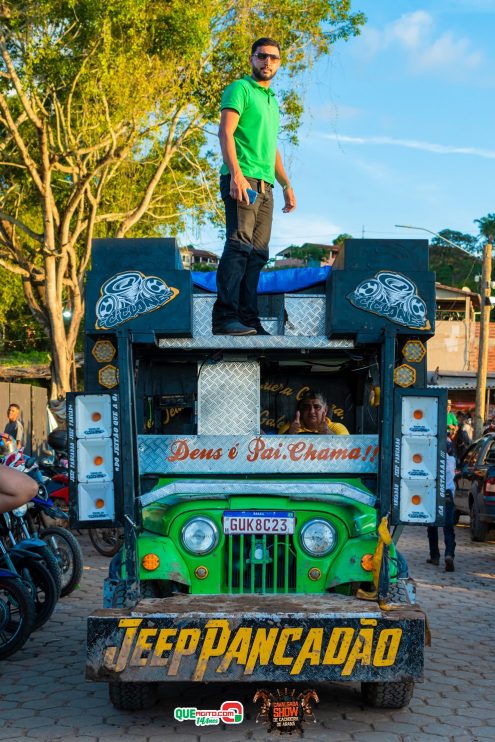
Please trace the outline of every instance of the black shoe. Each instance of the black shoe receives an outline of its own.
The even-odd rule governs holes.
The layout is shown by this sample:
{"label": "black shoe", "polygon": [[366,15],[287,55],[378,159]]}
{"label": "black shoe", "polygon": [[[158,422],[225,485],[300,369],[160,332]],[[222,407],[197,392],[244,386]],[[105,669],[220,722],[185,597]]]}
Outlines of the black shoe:
{"label": "black shoe", "polygon": [[214,328],[211,332],[215,335],[231,335],[235,336],[256,335],[256,329],[252,327],[249,327],[236,320],[232,320],[224,325],[222,328]]}
{"label": "black shoe", "polygon": [[271,336],[271,333],[270,333],[261,326],[259,327],[253,328],[256,330],[256,334],[259,335]]}
{"label": "black shoe", "polygon": [[454,572],[455,570],[454,561],[453,557],[446,557],[445,560],[445,571],[448,572]]}
{"label": "black shoe", "polygon": [[429,564],[431,564],[437,566],[439,565],[439,558],[434,558],[432,557],[428,559],[425,561]]}

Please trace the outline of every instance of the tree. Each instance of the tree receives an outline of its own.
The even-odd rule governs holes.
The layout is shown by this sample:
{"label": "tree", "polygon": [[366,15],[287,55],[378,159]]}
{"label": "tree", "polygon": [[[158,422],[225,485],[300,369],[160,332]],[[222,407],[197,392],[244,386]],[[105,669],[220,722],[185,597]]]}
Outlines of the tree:
{"label": "tree", "polygon": [[437,234],[439,235],[432,238],[431,243],[433,246],[444,247],[447,245],[446,241],[454,244],[468,253],[479,254],[479,246],[477,237],[469,234],[449,229],[443,229]]}
{"label": "tree", "polygon": [[474,222],[478,224],[480,235],[481,236],[487,239],[490,238],[495,238],[495,213],[489,213],[488,215],[479,219],[475,219]]}
{"label": "tree", "polygon": [[342,248],[346,239],[352,239],[352,235],[351,235],[347,233],[344,233],[340,234],[333,240],[333,244]]}
{"label": "tree", "polygon": [[[105,0],[5,0],[0,5],[0,266],[22,278],[24,293],[32,313],[49,338],[52,350],[52,397],[68,390],[75,343],[84,310],[82,289],[90,259],[93,236],[136,236],[177,232],[187,213],[200,220],[215,214],[216,164],[207,148],[207,127],[218,120],[219,101],[225,82],[245,74],[249,47],[254,38],[266,35],[278,38],[283,48],[286,116],[283,124],[289,137],[295,139],[302,108],[292,80],[306,65],[329,51],[334,42],[357,34],[365,16],[350,11],[350,0],[316,0],[308,5],[297,0],[187,0]],[[71,322],[65,328],[61,310],[70,303],[72,314]]]}

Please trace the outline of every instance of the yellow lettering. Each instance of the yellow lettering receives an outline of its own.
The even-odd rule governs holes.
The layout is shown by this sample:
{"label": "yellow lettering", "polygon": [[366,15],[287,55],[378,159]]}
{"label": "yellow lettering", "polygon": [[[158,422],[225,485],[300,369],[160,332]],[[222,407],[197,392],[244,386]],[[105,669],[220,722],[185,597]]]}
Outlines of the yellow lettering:
{"label": "yellow lettering", "polygon": [[149,652],[153,647],[152,643],[149,640],[157,634],[158,629],[141,629],[137,637],[135,646],[129,664],[131,666],[145,666],[147,662],[149,655],[143,656],[143,652]]}
{"label": "yellow lettering", "polygon": [[390,629],[385,629],[381,631],[379,637],[373,660],[373,665],[382,667],[387,666],[391,666],[395,661],[400,644],[403,631],[399,628],[392,628]]}
{"label": "yellow lettering", "polygon": [[[208,662],[211,657],[217,657],[224,654],[230,637],[230,631],[229,622],[225,619],[209,620],[206,625],[206,634],[192,680],[195,681],[202,681],[206,670]],[[214,643],[220,630],[220,635],[216,644]]]}
{"label": "yellow lettering", "polygon": [[342,671],[342,676],[349,676],[352,672],[357,661],[359,660],[362,665],[370,665],[374,630],[371,627],[370,629],[363,628],[359,632]]}
{"label": "yellow lettering", "polygon": [[181,629],[177,641],[173,655],[169,667],[168,675],[176,675],[181,661],[182,657],[192,655],[195,651],[198,645],[201,634],[201,630],[196,628],[190,629]]}
{"label": "yellow lettering", "polygon": [[237,664],[246,665],[252,633],[252,628],[240,628],[234,636],[216,672],[225,672],[229,667],[233,660],[237,659]]}
{"label": "yellow lettering", "polygon": [[301,628],[283,628],[280,633],[280,637],[273,656],[273,663],[279,665],[292,665],[294,658],[292,657],[287,657],[284,655],[289,639],[296,640],[300,639],[303,629]]}
{"label": "yellow lettering", "polygon": [[323,664],[338,665],[343,663],[348,653],[355,631],[353,628],[347,627],[345,628],[334,628],[331,634],[327,647],[323,661]]}
{"label": "yellow lettering", "polygon": [[291,669],[290,674],[298,674],[303,667],[305,661],[308,659],[311,665],[318,665],[320,662],[323,637],[323,628],[313,628],[310,629],[301,649],[293,666]]}
{"label": "yellow lettering", "polygon": [[268,630],[264,628],[258,628],[254,637],[250,653],[247,660],[244,675],[251,675],[258,660],[260,666],[268,664],[275,641],[279,632],[279,628],[273,628]]}
{"label": "yellow lettering", "polygon": [[151,660],[149,664],[154,667],[159,666],[166,666],[168,659],[163,657],[163,653],[172,649],[173,649],[173,644],[168,640],[177,634],[177,629],[160,629]]}
{"label": "yellow lettering", "polygon": [[117,651],[117,647],[108,647],[105,652],[103,663],[104,667],[118,672],[122,672],[127,663],[129,656],[137,630],[143,619],[121,619],[119,622],[119,628],[126,628],[118,657],[114,664]]}
{"label": "yellow lettering", "polygon": [[298,400],[299,401],[302,397],[304,393],[310,390],[310,387],[306,386],[300,388],[296,395],[296,400]]}

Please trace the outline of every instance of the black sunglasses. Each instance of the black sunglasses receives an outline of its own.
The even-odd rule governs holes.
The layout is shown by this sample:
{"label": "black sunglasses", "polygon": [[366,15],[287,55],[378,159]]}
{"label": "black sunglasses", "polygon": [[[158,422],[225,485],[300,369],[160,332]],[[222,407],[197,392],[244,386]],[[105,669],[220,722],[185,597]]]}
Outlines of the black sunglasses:
{"label": "black sunglasses", "polygon": [[273,54],[257,52],[252,56],[255,56],[258,60],[263,61],[267,61],[265,60],[269,59],[272,61],[280,61],[280,56],[275,55]]}

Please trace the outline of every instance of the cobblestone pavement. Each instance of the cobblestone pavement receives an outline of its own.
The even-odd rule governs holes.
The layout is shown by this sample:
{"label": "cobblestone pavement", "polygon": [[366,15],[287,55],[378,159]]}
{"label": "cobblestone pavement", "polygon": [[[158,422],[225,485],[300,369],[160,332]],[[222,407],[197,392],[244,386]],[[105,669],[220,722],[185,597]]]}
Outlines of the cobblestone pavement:
{"label": "cobblestone pavement", "polygon": [[[108,567],[108,560],[96,554],[84,534],[81,541],[85,555],[84,575],[79,589],[60,601],[51,620],[31,638],[20,652],[0,664],[0,739],[19,742],[31,739],[42,742],[76,739],[80,742],[155,742],[172,739],[173,734],[195,742],[275,739],[263,726],[255,723],[257,710],[252,702],[254,685],[200,685],[174,684],[163,687],[160,704],[151,711],[138,713],[118,712],[108,702],[106,684],[91,684],[84,681],[85,635],[85,618],[93,609],[101,606],[101,586]],[[444,573],[443,568],[426,565],[427,539],[423,528],[410,529],[402,536],[400,544],[418,586],[418,599],[429,615],[433,638],[432,647],[426,650],[425,683],[417,685],[410,707],[399,711],[374,710],[363,706],[357,684],[329,684],[316,686],[321,702],[316,708],[317,725],[305,725],[304,738],[308,740],[410,742],[447,740],[469,742],[495,739],[495,675],[493,658],[495,641],[495,541],[479,544],[471,543],[467,526],[462,523],[456,530],[458,545],[455,573]],[[217,708],[226,699],[242,700],[246,710],[246,720],[235,729],[220,726],[204,729],[195,727],[192,722],[177,723],[172,716],[176,705],[195,705],[200,708]]]}

